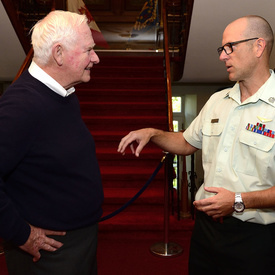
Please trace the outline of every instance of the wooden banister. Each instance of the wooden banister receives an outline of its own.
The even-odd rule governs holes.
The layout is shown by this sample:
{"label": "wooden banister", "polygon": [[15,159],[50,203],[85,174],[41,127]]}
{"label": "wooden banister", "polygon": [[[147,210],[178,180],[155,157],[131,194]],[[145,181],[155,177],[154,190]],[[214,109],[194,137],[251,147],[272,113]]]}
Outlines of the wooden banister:
{"label": "wooden banister", "polygon": [[[26,41],[26,37],[24,34],[24,29],[22,25],[19,21],[16,15],[16,11],[14,6],[11,0],[2,0],[4,6],[8,14],[13,26],[22,45],[27,55],[17,74],[14,79],[13,82],[17,80],[20,75],[28,68],[32,60],[33,56],[33,49],[30,44],[30,43],[27,39]],[[66,10],[66,1],[64,0],[52,0],[51,3],[51,10],[59,9],[62,10]],[[21,42],[24,41],[24,43]]]}
{"label": "wooden banister", "polygon": [[18,72],[13,81],[13,82],[17,80],[20,75],[28,68],[32,60],[33,54],[33,48],[31,48],[25,59]]}
{"label": "wooden banister", "polygon": [[1,0],[4,7],[12,25],[20,42],[25,53],[27,54],[31,48],[30,43],[28,39],[25,34],[24,28],[22,24],[19,19],[15,6],[12,0]]}
{"label": "wooden banister", "polygon": [[173,132],[173,119],[172,100],[172,96],[171,77],[170,58],[169,49],[168,32],[167,23],[166,10],[167,9],[163,8],[163,20],[164,40],[164,46],[165,62],[166,72],[167,92],[168,114],[168,128],[170,132]]}

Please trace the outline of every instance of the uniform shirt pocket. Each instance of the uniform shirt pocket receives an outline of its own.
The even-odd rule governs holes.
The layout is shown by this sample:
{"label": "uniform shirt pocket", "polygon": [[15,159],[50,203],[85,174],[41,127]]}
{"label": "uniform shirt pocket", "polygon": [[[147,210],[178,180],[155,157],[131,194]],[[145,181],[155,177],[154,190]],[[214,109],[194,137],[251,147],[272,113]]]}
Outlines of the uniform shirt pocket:
{"label": "uniform shirt pocket", "polygon": [[271,163],[273,156],[271,152],[274,146],[275,140],[272,138],[253,132],[245,130],[242,130],[239,137],[240,145],[240,159],[241,163],[237,160],[238,165],[236,166],[236,170],[243,173],[250,175],[256,176],[260,174],[265,178],[266,172]]}
{"label": "uniform shirt pocket", "polygon": [[220,123],[217,123],[205,122],[202,128],[203,141],[202,139],[202,157],[204,162],[212,162],[214,156],[216,152],[220,138],[224,128],[224,125]]}

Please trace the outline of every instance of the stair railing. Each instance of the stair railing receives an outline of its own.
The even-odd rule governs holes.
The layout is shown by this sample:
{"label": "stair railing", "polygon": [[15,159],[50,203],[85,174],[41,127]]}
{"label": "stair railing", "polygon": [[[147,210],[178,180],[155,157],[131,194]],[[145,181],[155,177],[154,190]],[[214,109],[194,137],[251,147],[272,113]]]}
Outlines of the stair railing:
{"label": "stair railing", "polygon": [[166,10],[167,9],[163,8],[163,21],[164,41],[164,47],[165,67],[166,76],[167,92],[168,115],[168,130],[172,132],[173,132],[173,120],[172,101],[172,96],[171,77],[170,57],[169,48],[168,34],[167,21]]}
{"label": "stair railing", "polygon": [[194,0],[186,0],[184,5],[183,6],[183,11],[182,26],[182,30],[180,35],[181,43],[181,59],[180,63],[182,67],[182,75],[184,71],[184,65],[186,56],[187,44],[189,36],[190,27],[191,23],[191,19],[193,10]]}
{"label": "stair railing", "polygon": [[194,0],[166,0],[167,23],[167,27],[169,31],[169,41],[170,53],[172,50],[171,56],[172,80],[178,81],[182,78],[186,53],[187,44],[189,33],[191,19]]}
{"label": "stair railing", "polygon": [[[23,27],[23,22],[21,22],[18,14],[22,12],[18,10],[17,10],[13,0],[1,0],[4,7],[7,13],[19,40],[26,54],[27,54],[25,59],[14,79],[13,82],[17,80],[20,75],[28,68],[32,60],[33,56],[33,48],[32,48],[29,40],[25,34],[24,25]],[[66,1],[64,0],[52,0],[51,5],[51,10],[59,9],[62,10],[66,10]]]}
{"label": "stair railing", "polygon": [[33,49],[32,46],[28,53],[24,61],[16,75],[13,81],[14,82],[18,79],[23,72],[28,68],[32,60],[33,56]]}
{"label": "stair railing", "polygon": [[16,7],[13,0],[1,0],[3,5],[10,20],[12,25],[21,44],[23,49],[26,54],[28,53],[31,47],[29,41],[30,40],[26,37],[25,32],[23,25],[23,24],[20,20],[18,14],[19,13],[16,9]]}
{"label": "stair railing", "polygon": [[[165,6],[163,9],[163,22],[164,42],[164,46],[165,66],[167,86],[167,93],[168,115],[168,128],[170,132],[173,132],[173,118],[172,97],[172,88],[171,81],[172,77],[171,75],[170,56],[169,45],[171,44],[169,40],[168,27],[167,12]],[[181,63],[182,69],[184,66],[185,56],[188,36],[190,24],[192,8],[193,8],[193,0],[189,0],[185,4],[189,7],[185,7],[187,12],[184,13],[185,23],[182,27],[184,27],[180,35],[184,35],[185,40],[182,46],[184,47]],[[187,207],[188,203],[188,185],[186,184],[181,187],[181,196],[180,200],[181,202],[181,206],[178,202],[177,208],[179,213],[179,209],[182,208],[182,214],[187,217],[188,216],[188,211]],[[173,183],[172,173],[167,173],[168,190],[172,190],[171,196],[173,200],[173,186],[171,186]],[[173,163],[168,161],[167,160],[166,165],[168,170],[173,172]],[[183,164],[184,165],[183,170],[184,172],[186,169],[185,160]],[[167,214],[165,214],[167,220],[168,219]],[[164,190],[168,193],[170,191]]]}
{"label": "stair railing", "polygon": [[[169,227],[170,205],[170,195],[173,196],[172,184],[173,180],[173,155],[167,153],[165,167],[165,174],[164,197],[164,231],[163,242],[158,242],[152,245],[150,249],[152,253],[156,255],[161,256],[167,257],[180,255],[183,251],[180,245],[173,243],[169,242]],[[168,130],[173,133],[173,123],[172,100],[172,96],[171,77],[169,49],[168,38],[168,33],[166,16],[166,10],[167,9],[163,8],[162,18],[163,20],[164,46],[163,44],[164,52],[164,62],[166,78],[166,83],[168,110]]]}

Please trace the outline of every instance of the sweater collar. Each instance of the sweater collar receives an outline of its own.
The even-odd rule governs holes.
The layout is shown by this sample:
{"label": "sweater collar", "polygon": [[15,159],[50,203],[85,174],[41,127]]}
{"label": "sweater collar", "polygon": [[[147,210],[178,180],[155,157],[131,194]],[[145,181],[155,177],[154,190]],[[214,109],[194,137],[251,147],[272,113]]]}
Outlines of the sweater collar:
{"label": "sweater collar", "polygon": [[29,70],[29,73],[35,78],[44,84],[56,93],[62,96],[62,97],[66,97],[75,92],[75,88],[73,87],[67,90],[65,89],[56,81],[49,75],[43,70],[33,61],[32,62],[28,70]]}

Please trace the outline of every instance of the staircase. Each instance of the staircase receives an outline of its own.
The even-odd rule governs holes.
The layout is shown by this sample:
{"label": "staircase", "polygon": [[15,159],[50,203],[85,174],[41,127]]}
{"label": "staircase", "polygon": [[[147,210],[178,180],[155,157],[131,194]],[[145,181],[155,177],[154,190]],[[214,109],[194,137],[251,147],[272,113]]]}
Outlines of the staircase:
{"label": "staircase", "polygon": [[[155,127],[160,129],[167,130],[167,119],[166,86],[163,67],[163,57],[100,56],[101,62],[91,70],[92,78],[90,82],[79,84],[76,88],[76,93],[79,98],[83,118],[90,130],[95,140],[98,158],[101,171],[105,197],[103,208],[104,212],[103,216],[107,215],[120,207],[136,194],[149,178],[159,163],[163,155],[162,151],[151,143],[147,145],[138,159],[132,155],[129,149],[124,157],[116,151],[122,137],[132,130],[147,127]],[[150,246],[156,242],[162,241],[163,236],[164,190],[165,175],[164,174],[164,166],[150,185],[140,197],[130,206],[118,215],[99,224],[98,269],[100,275],[117,274],[187,274],[189,246],[190,238],[193,227],[193,221],[188,219],[179,221],[174,217],[170,216],[170,232],[169,236],[183,247],[183,256],[167,259],[153,256],[149,251]],[[0,258],[0,274],[8,274],[3,254]]]}
{"label": "staircase", "polygon": [[[76,88],[81,107],[83,119],[94,137],[96,145],[98,159],[101,171],[105,197],[103,208],[103,216],[112,212],[124,204],[138,192],[147,181],[161,160],[163,155],[162,151],[153,144],[148,144],[141,154],[139,158],[134,157],[129,148],[124,156],[116,151],[121,138],[133,130],[148,127],[152,127],[167,130],[168,126],[166,91],[166,81],[164,75],[163,56],[101,56],[99,53],[100,63],[94,66],[91,72],[91,82],[79,84]],[[158,228],[162,227],[165,173],[163,167],[147,190],[128,208],[113,218],[100,223],[101,230],[137,230]]]}

